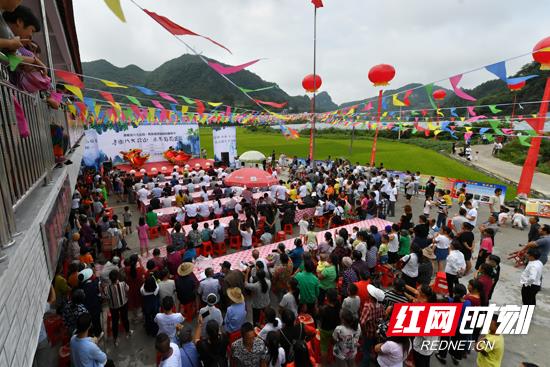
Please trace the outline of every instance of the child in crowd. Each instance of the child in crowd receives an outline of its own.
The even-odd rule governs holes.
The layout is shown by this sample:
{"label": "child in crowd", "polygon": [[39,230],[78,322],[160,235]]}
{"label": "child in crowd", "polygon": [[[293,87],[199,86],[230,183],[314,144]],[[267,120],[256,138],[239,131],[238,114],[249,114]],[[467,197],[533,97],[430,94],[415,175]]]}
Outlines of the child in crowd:
{"label": "child in crowd", "polygon": [[86,247],[82,247],[80,251],[80,256],[79,261],[84,264],[92,264],[94,261],[93,257],[92,257],[90,249]]}
{"label": "child in crowd", "polygon": [[308,231],[310,224],[306,216],[304,216],[298,223],[299,230],[299,234],[303,242],[306,242],[306,234]]}
{"label": "child in crowd", "polygon": [[308,230],[305,234],[304,238],[305,238],[306,247],[309,252],[312,253],[312,256],[316,256],[316,252],[318,245],[317,237],[317,233],[315,232],[314,231],[314,227],[313,223],[308,225]]}
{"label": "child in crowd", "polygon": [[526,218],[523,213],[522,209],[518,208],[516,208],[512,217],[512,227],[522,230],[527,226],[528,226],[528,222]]}
{"label": "child in crowd", "polygon": [[450,211],[451,207],[452,209],[453,200],[452,202],[451,191],[449,190],[445,190],[445,194],[443,195],[443,199],[445,200],[447,207],[447,211]]}
{"label": "child in crowd", "polygon": [[388,263],[388,254],[389,246],[388,248],[389,240],[389,236],[386,234],[382,234],[381,244],[378,250],[379,260],[380,264],[384,265]]}
{"label": "child in crowd", "polygon": [[328,260],[329,254],[325,253],[321,253],[320,255],[320,259],[317,265],[316,271],[318,272],[316,273],[321,273],[325,268],[329,266]]}
{"label": "child in crowd", "polygon": [[429,218],[431,209],[433,205],[433,202],[429,199],[431,198],[427,197],[424,202],[423,213],[426,217],[427,218]]}
{"label": "child in crowd", "polygon": [[342,304],[342,309],[347,309],[352,313],[354,317],[359,318],[359,310],[361,301],[357,294],[358,294],[358,286],[354,283],[350,283],[348,287],[348,296],[344,300]]}
{"label": "child in crowd", "polygon": [[211,241],[212,231],[209,227],[209,224],[204,222],[203,229],[201,232],[201,238],[202,242],[206,242]]}
{"label": "child in crowd", "polygon": [[123,216],[124,232],[125,235],[132,233],[132,214],[130,210],[129,206],[124,206],[124,211],[122,215]]}
{"label": "child in crowd", "polygon": [[143,257],[144,256],[148,254],[148,245],[149,241],[148,234],[149,226],[147,225],[144,217],[140,217],[137,228],[137,231],[140,244],[140,253]]}
{"label": "child in crowd", "polygon": [[333,354],[337,361],[337,365],[351,366],[355,365],[355,356],[356,356],[359,339],[361,335],[361,331],[358,318],[353,315],[348,309],[343,309],[340,313],[341,324],[336,327],[333,332],[332,335],[334,341]]}
{"label": "child in crowd", "polygon": [[359,231],[359,227],[355,226],[352,228],[352,232],[350,237],[353,245],[353,243],[354,243],[357,238],[357,234]]}
{"label": "child in crowd", "polygon": [[476,270],[478,270],[481,264],[485,263],[488,256],[493,253],[494,239],[494,230],[491,228],[487,228],[482,231],[482,238],[479,251],[478,256],[475,267]]}
{"label": "child in crowd", "polygon": [[501,209],[499,214],[498,215],[498,224],[499,226],[503,226],[508,223],[508,222],[511,218],[510,217],[510,210],[507,208],[503,206],[501,206]]}

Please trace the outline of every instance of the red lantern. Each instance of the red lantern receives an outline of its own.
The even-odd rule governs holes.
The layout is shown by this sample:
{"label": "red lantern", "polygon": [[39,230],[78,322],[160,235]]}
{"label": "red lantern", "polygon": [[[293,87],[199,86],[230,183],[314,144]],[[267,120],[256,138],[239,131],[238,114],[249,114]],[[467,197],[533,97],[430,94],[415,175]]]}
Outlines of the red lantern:
{"label": "red lantern", "polygon": [[510,91],[518,91],[522,89],[526,84],[526,81],[524,81],[514,84],[508,84],[507,86]]}
{"label": "red lantern", "polygon": [[540,70],[550,70],[550,37],[548,37],[543,39],[536,44],[533,49],[533,59],[537,62],[541,64]]}
{"label": "red lantern", "polygon": [[438,100],[443,100],[446,96],[446,91],[442,89],[437,89],[439,90],[434,91],[432,95],[434,99],[440,101]]}
{"label": "red lantern", "polygon": [[308,92],[312,93],[317,91],[320,87],[322,84],[322,80],[320,76],[318,75],[308,74],[310,75],[305,76],[303,80],[302,81],[302,85],[304,89]]}
{"label": "red lantern", "polygon": [[386,64],[380,64],[374,66],[369,70],[368,77],[371,82],[376,86],[384,86],[388,85],[390,81],[394,78],[395,74],[395,70],[393,66]]}

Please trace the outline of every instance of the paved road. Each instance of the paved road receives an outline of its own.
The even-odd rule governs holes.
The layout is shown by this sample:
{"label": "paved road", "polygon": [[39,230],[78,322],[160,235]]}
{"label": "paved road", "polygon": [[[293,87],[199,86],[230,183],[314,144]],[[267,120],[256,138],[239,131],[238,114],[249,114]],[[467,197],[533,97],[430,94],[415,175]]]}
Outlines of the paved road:
{"label": "paved road", "polygon": [[[493,157],[491,153],[493,147],[492,143],[487,145],[476,145],[471,147],[473,152],[479,151],[478,159],[471,162],[472,164],[495,174],[512,182],[519,183],[519,179],[522,171],[522,167]],[[532,189],[541,193],[550,198],[550,175],[538,172],[536,172],[533,179],[532,185]]]}

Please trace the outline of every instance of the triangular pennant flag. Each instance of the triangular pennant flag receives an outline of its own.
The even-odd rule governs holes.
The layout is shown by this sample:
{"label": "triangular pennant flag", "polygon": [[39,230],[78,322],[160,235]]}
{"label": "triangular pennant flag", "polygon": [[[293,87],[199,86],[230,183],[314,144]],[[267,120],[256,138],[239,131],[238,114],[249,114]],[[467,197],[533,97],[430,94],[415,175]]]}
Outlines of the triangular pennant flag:
{"label": "triangular pennant flag", "polygon": [[71,85],[75,86],[79,88],[84,88],[84,84],[78,75],[68,71],[60,70],[55,70],[55,74],[57,78],[61,79]]}
{"label": "triangular pennant flag", "polygon": [[220,74],[227,75],[233,74],[245,69],[245,68],[254,64],[258,62],[260,60],[258,59],[240,65],[232,66],[225,66],[215,62],[211,61],[208,62],[208,65],[213,69]]}
{"label": "triangular pennant flag", "polygon": [[168,31],[174,35],[185,35],[198,36],[204,38],[220,47],[224,48],[226,50],[230,53],[232,52],[228,48],[208,37],[198,34],[175,23],[169,19],[163,16],[150,11],[144,8],[143,11],[156,21]]}
{"label": "triangular pennant flag", "polygon": [[182,104],[181,109],[181,113],[184,114],[188,112],[189,106],[183,106]]}
{"label": "triangular pennant flag", "polygon": [[137,89],[144,94],[150,96],[151,96],[158,94],[154,91],[148,88],[141,86],[134,85],[133,87]]}
{"label": "triangular pennant flag", "polygon": [[109,8],[122,22],[126,22],[126,21],[122,8],[120,4],[120,0],[104,0],[106,4]]}
{"label": "triangular pennant flag", "polygon": [[84,100],[83,94],[80,88],[76,86],[68,84],[64,84],[65,88],[75,95],[78,98],[82,101]]}
{"label": "triangular pennant flag", "polygon": [[250,89],[239,87],[239,89],[245,93],[250,93],[267,90],[271,89],[275,87],[275,85],[272,85],[272,86],[260,88],[258,89]]}
{"label": "triangular pennant flag", "polygon": [[531,137],[529,136],[516,135],[521,145],[529,147],[532,145],[528,142]]}
{"label": "triangular pennant flag", "polygon": [[392,101],[393,105],[398,107],[402,107],[406,106],[406,104],[398,99],[398,98],[397,94],[393,94],[392,97]]}
{"label": "triangular pennant flag", "polygon": [[186,103],[192,105],[190,104],[195,104],[195,100],[189,98],[184,96],[180,96],[185,102]]}
{"label": "triangular pennant flag", "polygon": [[407,90],[405,93],[403,100],[406,106],[410,106],[411,102],[410,102],[409,98],[413,92],[413,90]]}
{"label": "triangular pennant flag", "polygon": [[127,86],[121,85],[116,82],[107,80],[100,79],[100,81],[106,85],[107,87],[116,88],[128,88]]}
{"label": "triangular pennant flag", "polygon": [[172,96],[167,93],[163,92],[158,92],[159,96],[166,100],[177,104],[179,102],[172,97]]}
{"label": "triangular pennant flag", "polygon": [[132,102],[134,104],[140,107],[142,107],[142,106],[139,100],[136,98],[132,96],[126,96],[128,100]]}
{"label": "triangular pennant flag", "polygon": [[491,111],[493,114],[497,114],[498,113],[503,111],[499,109],[495,106],[497,105],[490,105],[488,106]]}
{"label": "triangular pennant flag", "polygon": [[464,92],[463,90],[458,87],[458,85],[463,76],[464,75],[460,74],[458,75],[452,76],[449,80],[454,91],[457,96],[465,100],[474,101],[477,99],[473,97]]}
{"label": "triangular pennant flag", "polygon": [[223,102],[208,102],[209,105],[213,107],[217,107],[223,104],[221,103]]}
{"label": "triangular pennant flag", "polygon": [[428,96],[428,99],[431,105],[434,110],[438,108],[437,107],[432,97],[433,88],[434,84],[432,83],[429,84],[425,86],[425,88],[426,91]]}
{"label": "triangular pennant flag", "polygon": [[324,6],[322,0],[311,0],[311,2],[315,7],[316,8],[320,8]]}
{"label": "triangular pennant flag", "polygon": [[201,115],[203,114],[205,110],[205,106],[204,106],[203,102],[197,99],[194,100],[197,107],[197,112],[200,116]]}
{"label": "triangular pennant flag", "polygon": [[15,71],[18,66],[23,60],[23,58],[13,54],[8,54],[7,57],[8,58],[10,71]]}

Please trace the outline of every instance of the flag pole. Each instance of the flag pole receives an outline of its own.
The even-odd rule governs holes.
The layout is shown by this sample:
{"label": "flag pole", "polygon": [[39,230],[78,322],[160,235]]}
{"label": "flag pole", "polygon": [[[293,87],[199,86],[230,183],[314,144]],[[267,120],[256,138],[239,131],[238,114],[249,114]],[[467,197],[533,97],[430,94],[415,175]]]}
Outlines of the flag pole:
{"label": "flag pole", "polygon": [[316,88],[317,90],[316,81],[316,22],[317,8],[318,7],[314,6],[314,20],[313,43],[313,73],[314,87],[313,98],[311,102],[312,121],[311,125],[310,134],[310,149],[309,153],[310,163],[313,168],[314,166],[314,161],[315,139],[315,128],[316,118],[315,114],[316,106]]}

